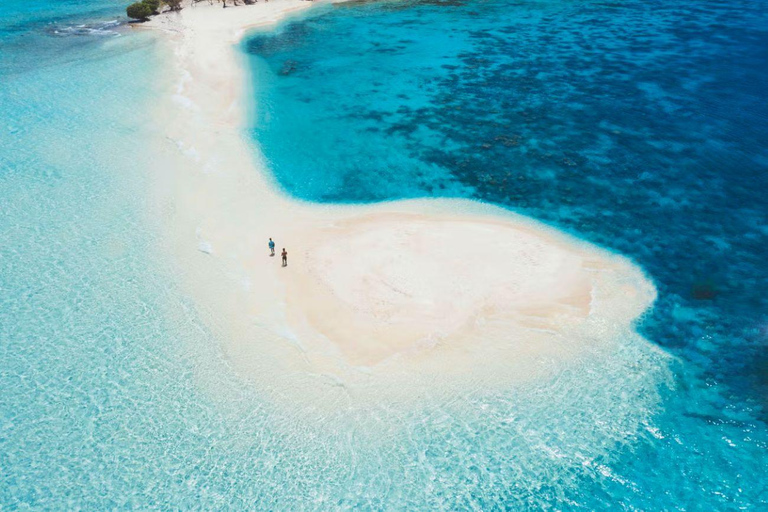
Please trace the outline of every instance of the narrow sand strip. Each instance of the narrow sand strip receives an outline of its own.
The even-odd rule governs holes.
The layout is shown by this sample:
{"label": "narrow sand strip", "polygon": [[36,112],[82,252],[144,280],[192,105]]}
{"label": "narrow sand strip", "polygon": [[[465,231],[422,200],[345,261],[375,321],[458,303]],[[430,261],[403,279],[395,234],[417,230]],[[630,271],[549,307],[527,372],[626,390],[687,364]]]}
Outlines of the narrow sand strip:
{"label": "narrow sand strip", "polygon": [[[228,9],[202,4],[153,19],[150,26],[166,30],[174,56],[168,70],[173,90],[157,111],[164,136],[158,149],[157,196],[169,234],[169,245],[190,294],[236,370],[265,389],[289,388],[311,399],[326,384],[350,390],[363,381],[378,398],[391,391],[407,395],[412,382],[429,380],[429,376],[474,382],[474,386],[506,386],[557,370],[591,351],[610,350],[615,337],[631,333],[634,320],[654,301],[656,291],[640,270],[627,260],[498,208],[462,200],[419,200],[364,206],[334,206],[300,203],[282,195],[272,182],[268,170],[242,133],[245,126],[247,83],[244,59],[235,45],[248,27],[274,23],[289,13],[313,6],[302,0],[276,0]],[[267,238],[276,240],[278,257],[268,257]],[[290,265],[282,269],[278,253],[286,246]]]}

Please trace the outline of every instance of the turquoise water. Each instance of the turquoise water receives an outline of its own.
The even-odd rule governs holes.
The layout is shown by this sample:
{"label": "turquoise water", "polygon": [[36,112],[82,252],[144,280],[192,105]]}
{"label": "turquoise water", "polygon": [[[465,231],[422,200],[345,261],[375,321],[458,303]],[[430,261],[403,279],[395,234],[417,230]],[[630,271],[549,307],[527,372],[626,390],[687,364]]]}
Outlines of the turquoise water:
{"label": "turquoise water", "polygon": [[765,508],[767,496],[759,479],[766,452],[768,305],[768,205],[764,197],[768,174],[768,5],[762,1],[518,1],[359,2],[327,9],[324,13],[251,38],[243,47],[251,57],[258,105],[252,131],[282,187],[289,193],[312,201],[367,202],[406,197],[462,196],[483,199],[545,221],[633,258],[648,271],[660,290],[659,301],[640,327],[647,337],[680,359],[675,369],[676,389],[665,396],[656,424],[666,438],[642,441],[612,465],[622,480],[583,489],[597,509],[612,500],[628,509],[688,509]]}
{"label": "turquoise water", "polygon": [[[765,321],[765,206],[758,196],[765,179],[765,84],[759,71],[766,58],[760,4],[691,4],[679,9],[633,4],[359,4],[326,10],[249,41],[261,108],[254,127],[279,182],[296,196],[319,201],[369,201],[401,196],[476,196],[529,213],[635,257],[659,283],[661,301],[643,325],[644,334],[677,356],[668,381],[659,357],[628,336],[610,357],[592,358],[549,382],[533,383],[511,394],[474,389],[459,391],[451,404],[425,399],[422,409],[401,409],[397,404],[351,405],[330,415],[287,410],[233,377],[189,299],[177,289],[175,271],[162,256],[156,206],[149,197],[150,141],[157,136],[150,114],[153,98],[166,90],[161,47],[153,36],[120,26],[122,2],[36,2],[4,2],[0,7],[0,391],[0,509],[362,509],[759,510],[768,508],[763,472],[767,435],[763,416]],[[613,81],[583,63],[597,62],[610,44],[620,44],[613,74],[645,68],[650,82],[665,80],[659,68],[627,64],[653,49],[667,66],[701,81],[685,99],[688,116],[673,115],[682,90],[664,84],[631,93],[635,74]],[[658,47],[662,28],[668,54],[683,37],[704,34],[673,59]],[[509,129],[496,141],[485,130],[494,123],[481,113],[502,117]],[[597,129],[597,99],[609,94],[616,111],[600,110],[608,135]],[[574,45],[595,45],[589,59],[568,64]],[[632,33],[629,15],[651,22]],[[709,57],[700,64],[690,47]]]}

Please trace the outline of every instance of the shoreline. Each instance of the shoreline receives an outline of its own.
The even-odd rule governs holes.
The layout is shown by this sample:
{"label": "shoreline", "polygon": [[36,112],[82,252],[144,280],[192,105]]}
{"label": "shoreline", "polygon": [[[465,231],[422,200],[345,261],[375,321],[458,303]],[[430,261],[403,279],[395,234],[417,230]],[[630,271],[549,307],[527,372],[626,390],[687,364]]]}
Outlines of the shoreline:
{"label": "shoreline", "polygon": [[[156,199],[169,235],[169,248],[186,292],[221,345],[234,371],[280,399],[337,402],[372,399],[409,400],[414,385],[425,392],[449,395],[468,385],[496,390],[552,375],[588,354],[609,352],[618,338],[648,343],[634,332],[634,322],[655,300],[655,289],[640,269],[624,258],[542,224],[491,205],[463,199],[418,199],[366,205],[333,205],[302,202],[286,196],[279,189],[257,149],[243,135],[251,105],[246,105],[247,74],[237,45],[251,27],[272,25],[315,4],[301,0],[275,0],[228,9],[200,5],[157,17],[144,26],[166,31],[176,84],[158,108],[158,121],[166,138],[158,143]],[[278,256],[270,258],[265,244],[270,236],[289,252],[289,268],[280,268]],[[429,382],[442,381],[437,389]]]}

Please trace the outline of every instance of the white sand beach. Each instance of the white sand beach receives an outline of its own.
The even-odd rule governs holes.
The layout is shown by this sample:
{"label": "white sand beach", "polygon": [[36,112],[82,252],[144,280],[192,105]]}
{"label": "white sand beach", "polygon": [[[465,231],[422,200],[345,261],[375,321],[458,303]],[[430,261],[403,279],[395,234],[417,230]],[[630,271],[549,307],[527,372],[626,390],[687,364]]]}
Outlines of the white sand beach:
{"label": "white sand beach", "polygon": [[[633,321],[653,303],[656,289],[630,261],[503,209],[464,200],[415,200],[363,206],[310,205],[285,196],[273,182],[265,162],[243,134],[248,113],[246,64],[236,45],[248,28],[277,22],[289,14],[315,5],[301,0],[274,0],[224,9],[203,3],[154,18],[147,26],[165,31],[173,54],[168,70],[169,92],[158,108],[159,130],[156,201],[168,234],[168,244],[182,281],[209,330],[217,336],[232,367],[245,378],[283,396],[297,392],[310,401],[333,388],[354,389],[358,398],[366,393],[405,395],[413,392],[412,383],[438,378],[447,383],[445,389],[470,381],[476,386],[512,386],[559,370],[589,354],[612,350],[614,338],[627,334],[634,336]],[[283,269],[278,255],[284,246],[289,253],[289,265]],[[266,243],[271,236],[277,244],[277,255],[270,258]]]}

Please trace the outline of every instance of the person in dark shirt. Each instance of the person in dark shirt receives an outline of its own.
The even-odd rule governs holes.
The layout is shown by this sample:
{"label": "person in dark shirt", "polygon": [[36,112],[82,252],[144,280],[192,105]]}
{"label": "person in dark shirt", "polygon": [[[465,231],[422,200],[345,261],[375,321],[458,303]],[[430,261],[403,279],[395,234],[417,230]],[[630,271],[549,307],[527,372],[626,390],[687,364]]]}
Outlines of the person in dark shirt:
{"label": "person in dark shirt", "polygon": [[285,267],[287,266],[287,254],[288,254],[285,248],[283,248],[282,251],[281,256],[282,254],[282,266]]}

